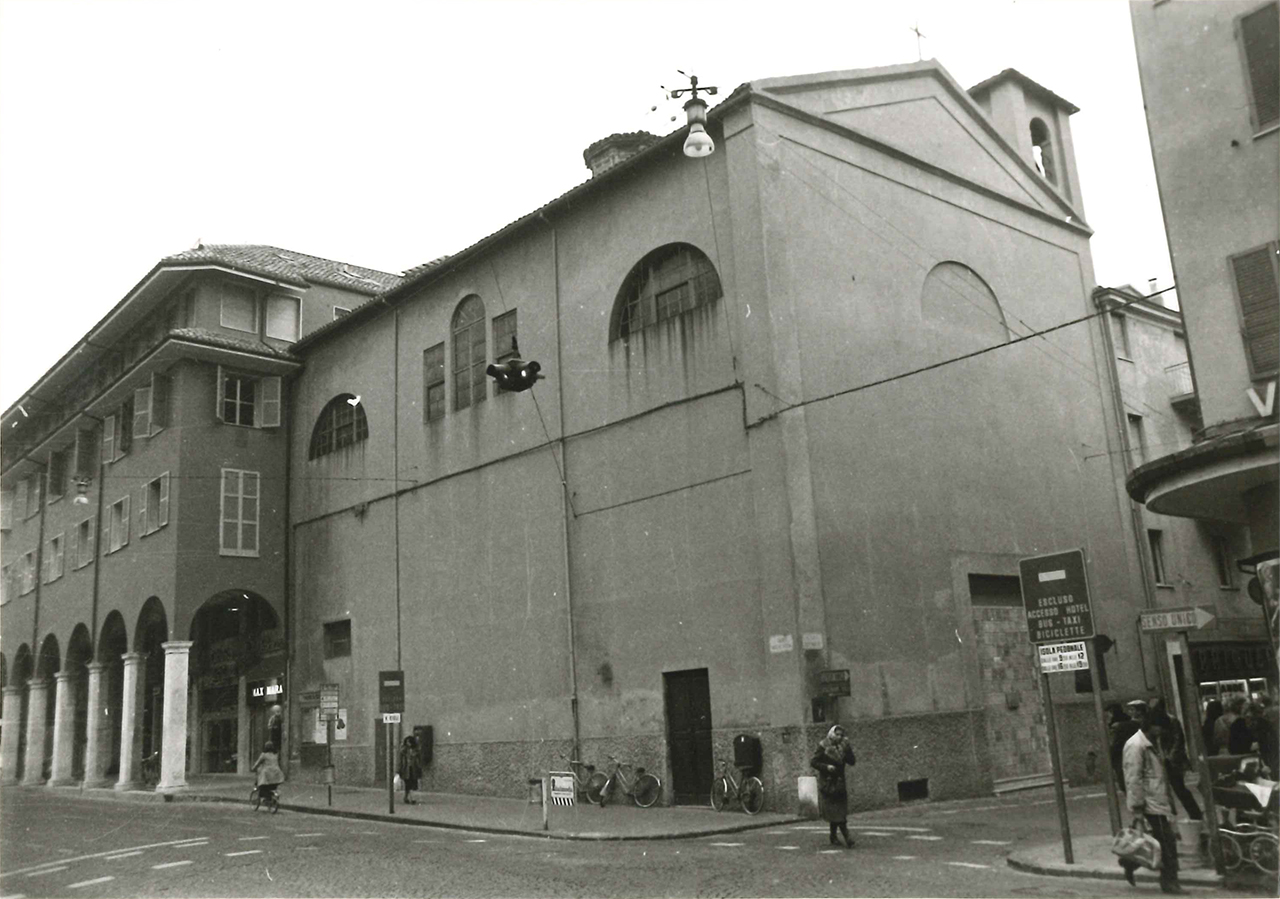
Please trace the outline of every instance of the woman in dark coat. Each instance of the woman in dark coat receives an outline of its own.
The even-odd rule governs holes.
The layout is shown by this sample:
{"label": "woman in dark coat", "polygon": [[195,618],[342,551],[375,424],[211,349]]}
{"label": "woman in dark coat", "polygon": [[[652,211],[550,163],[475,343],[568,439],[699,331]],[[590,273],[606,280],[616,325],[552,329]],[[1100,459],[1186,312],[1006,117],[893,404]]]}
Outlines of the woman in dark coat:
{"label": "woman in dark coat", "polygon": [[819,809],[822,816],[830,825],[830,843],[838,846],[837,830],[843,835],[846,846],[852,848],[854,844],[847,829],[847,805],[848,801],[845,768],[856,764],[856,757],[842,727],[835,724],[819,744],[810,762],[811,766],[816,770],[819,794]]}
{"label": "woman in dark coat", "polygon": [[413,790],[419,789],[419,782],[422,771],[422,767],[415,737],[407,735],[402,742],[398,772],[403,782],[405,804],[417,804],[410,795]]}

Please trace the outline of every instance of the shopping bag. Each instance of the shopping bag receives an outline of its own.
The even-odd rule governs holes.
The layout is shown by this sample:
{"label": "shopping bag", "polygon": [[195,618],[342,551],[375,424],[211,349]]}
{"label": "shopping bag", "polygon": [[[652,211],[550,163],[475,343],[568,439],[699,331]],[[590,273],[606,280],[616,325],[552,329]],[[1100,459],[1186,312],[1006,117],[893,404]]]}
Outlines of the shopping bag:
{"label": "shopping bag", "polygon": [[1140,866],[1155,870],[1160,869],[1161,859],[1160,844],[1156,838],[1146,832],[1141,819],[1135,819],[1131,826],[1122,828],[1113,839],[1111,851],[1123,861],[1130,861]]}
{"label": "shopping bag", "polygon": [[394,789],[398,791],[403,790],[404,786],[403,780],[400,774],[398,772],[394,777]]}

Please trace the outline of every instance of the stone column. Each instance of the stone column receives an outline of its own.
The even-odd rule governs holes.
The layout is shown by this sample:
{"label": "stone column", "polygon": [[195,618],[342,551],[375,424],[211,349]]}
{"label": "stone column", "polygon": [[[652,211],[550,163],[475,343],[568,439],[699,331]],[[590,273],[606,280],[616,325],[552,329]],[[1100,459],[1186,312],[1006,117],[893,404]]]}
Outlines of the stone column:
{"label": "stone column", "polygon": [[123,692],[121,714],[121,736],[119,778],[113,789],[120,790],[134,789],[142,785],[141,770],[142,731],[140,726],[143,706],[143,691],[145,687],[143,669],[146,653],[131,652],[123,654]]}
{"label": "stone column", "polygon": [[74,736],[76,712],[76,672],[63,670],[55,673],[55,716],[53,734],[53,754],[51,776],[48,785],[52,787],[76,785],[73,770]]}
{"label": "stone column", "polygon": [[251,752],[250,741],[250,712],[247,702],[247,677],[241,674],[238,678],[237,719],[237,774],[246,775],[250,773],[250,768],[257,755]]}
{"label": "stone column", "polygon": [[87,714],[84,786],[90,788],[105,787],[109,783],[104,773],[105,765],[105,741],[108,736],[106,724],[107,720],[104,698],[106,686],[105,672],[107,667],[106,663],[96,661],[88,664]]}
{"label": "stone column", "polygon": [[164,670],[163,727],[160,780],[156,788],[157,792],[169,793],[187,790],[186,766],[188,711],[189,663],[192,641],[171,641],[161,644],[164,651]]}
{"label": "stone column", "polygon": [[28,684],[29,697],[28,704],[27,734],[22,784],[27,786],[44,784],[43,773],[45,746],[46,721],[49,681],[33,679]]}
{"label": "stone column", "polygon": [[0,715],[5,723],[0,733],[0,784],[12,785],[17,783],[18,750],[20,741],[21,709],[24,690],[23,686],[5,686],[3,690],[3,707]]}

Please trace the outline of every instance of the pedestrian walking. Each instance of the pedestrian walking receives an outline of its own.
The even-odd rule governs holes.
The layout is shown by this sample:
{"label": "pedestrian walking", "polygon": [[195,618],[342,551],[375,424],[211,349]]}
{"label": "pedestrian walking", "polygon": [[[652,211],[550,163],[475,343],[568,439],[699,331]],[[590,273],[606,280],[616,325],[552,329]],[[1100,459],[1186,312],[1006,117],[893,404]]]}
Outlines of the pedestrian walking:
{"label": "pedestrian walking", "polygon": [[1204,741],[1206,757],[1211,757],[1217,754],[1220,748],[1216,731],[1217,722],[1222,717],[1224,710],[1222,703],[1214,698],[1207,703],[1205,709],[1205,716],[1202,728],[1202,736]]}
{"label": "pedestrian walking", "polygon": [[416,804],[416,800],[411,798],[412,791],[419,789],[419,783],[422,771],[421,758],[417,746],[416,738],[411,735],[405,737],[401,745],[398,773],[403,783],[404,795],[404,804]]}
{"label": "pedestrian walking", "polygon": [[811,767],[816,770],[819,795],[819,809],[822,816],[830,825],[830,844],[838,846],[837,831],[843,836],[846,847],[852,848],[854,844],[847,827],[848,799],[845,769],[856,764],[856,757],[841,725],[834,725],[820,742],[810,762]]}
{"label": "pedestrian walking", "polygon": [[[1183,893],[1178,878],[1177,838],[1172,825],[1173,804],[1165,763],[1158,748],[1163,732],[1169,725],[1168,716],[1163,713],[1153,713],[1146,702],[1137,699],[1127,705],[1130,715],[1139,725],[1139,729],[1124,746],[1123,762],[1126,784],[1126,803],[1131,812],[1144,817],[1152,835],[1159,841],[1161,853],[1160,876],[1161,891],[1165,893]],[[1134,886],[1134,863],[1121,858],[1120,863],[1130,884]]]}
{"label": "pedestrian walking", "polygon": [[263,800],[267,800],[272,792],[285,780],[283,772],[280,766],[275,744],[268,740],[263,746],[263,750],[250,769],[257,774],[256,781],[259,797]]}
{"label": "pedestrian walking", "polygon": [[1110,703],[1106,710],[1108,714],[1109,756],[1115,782],[1121,793],[1125,792],[1123,765],[1123,751],[1125,743],[1137,732],[1138,726],[1119,703]]}
{"label": "pedestrian walking", "polygon": [[1185,733],[1178,719],[1167,712],[1163,698],[1157,697],[1152,699],[1150,709],[1154,715],[1165,715],[1169,722],[1162,735],[1159,748],[1164,759],[1171,789],[1191,820],[1203,820],[1203,813],[1193,793],[1185,784],[1185,776],[1190,766],[1190,760],[1186,747]]}
{"label": "pedestrian walking", "polygon": [[273,704],[268,711],[268,740],[274,744],[278,751],[282,751],[283,747],[283,708],[278,704]]}
{"label": "pedestrian walking", "polygon": [[1227,715],[1223,718],[1230,716],[1231,720],[1228,727],[1227,745],[1228,753],[1232,755],[1249,754],[1252,750],[1254,739],[1248,718],[1246,714],[1247,700],[1243,697],[1235,697],[1229,702]]}

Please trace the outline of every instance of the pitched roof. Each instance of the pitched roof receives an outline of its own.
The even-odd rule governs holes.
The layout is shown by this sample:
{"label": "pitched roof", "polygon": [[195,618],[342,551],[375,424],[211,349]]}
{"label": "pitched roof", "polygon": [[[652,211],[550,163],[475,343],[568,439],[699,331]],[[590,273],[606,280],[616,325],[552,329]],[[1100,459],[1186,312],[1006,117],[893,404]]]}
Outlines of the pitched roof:
{"label": "pitched roof", "polygon": [[1005,80],[1016,80],[1029,92],[1038,95],[1054,104],[1065,108],[1070,115],[1080,111],[1078,107],[1013,68],[1007,68],[968,89],[968,93],[972,96],[985,92],[998,83]]}
{"label": "pitched roof", "polygon": [[166,257],[159,262],[160,266],[200,263],[212,263],[247,272],[277,279],[303,287],[318,283],[372,295],[395,286],[401,282],[401,276],[265,245],[200,245],[195,248]]}
{"label": "pitched roof", "polygon": [[233,336],[202,328],[185,327],[172,329],[166,333],[169,338],[188,341],[212,346],[270,356],[291,361],[302,361],[289,350],[272,346],[263,341]]}

